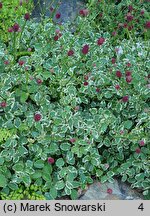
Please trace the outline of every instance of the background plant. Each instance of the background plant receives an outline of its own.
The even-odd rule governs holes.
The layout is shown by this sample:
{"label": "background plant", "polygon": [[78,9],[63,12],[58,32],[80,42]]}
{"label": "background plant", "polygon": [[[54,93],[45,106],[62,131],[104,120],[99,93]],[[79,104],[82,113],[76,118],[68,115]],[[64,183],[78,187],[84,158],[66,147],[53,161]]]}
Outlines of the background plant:
{"label": "background plant", "polygon": [[22,15],[23,16],[26,13],[30,13],[33,7],[33,1],[31,0],[11,0],[3,0],[2,2],[1,0],[2,6],[2,8],[0,10],[0,40],[5,40],[3,41],[8,42],[9,38],[9,36],[8,32],[10,27],[14,25],[15,22],[19,22],[18,21]]}

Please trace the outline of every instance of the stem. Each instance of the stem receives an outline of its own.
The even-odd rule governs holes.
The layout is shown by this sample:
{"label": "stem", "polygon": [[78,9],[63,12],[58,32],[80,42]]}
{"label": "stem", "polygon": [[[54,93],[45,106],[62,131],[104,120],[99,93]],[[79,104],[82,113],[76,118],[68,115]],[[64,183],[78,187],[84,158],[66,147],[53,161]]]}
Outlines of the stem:
{"label": "stem", "polygon": [[22,35],[26,25],[27,20],[26,20],[22,28],[22,29],[19,40],[19,49],[20,51],[20,46]]}
{"label": "stem", "polygon": [[14,32],[14,37],[13,46],[14,58],[14,62],[16,59],[16,32]]}

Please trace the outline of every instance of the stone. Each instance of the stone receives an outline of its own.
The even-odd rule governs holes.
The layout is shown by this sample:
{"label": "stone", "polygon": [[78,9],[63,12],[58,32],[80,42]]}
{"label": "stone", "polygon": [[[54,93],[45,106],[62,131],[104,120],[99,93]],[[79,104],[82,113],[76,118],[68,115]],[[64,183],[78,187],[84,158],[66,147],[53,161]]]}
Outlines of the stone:
{"label": "stone", "polygon": [[[96,181],[91,185],[89,187],[84,193],[80,193],[82,192],[80,191],[78,200],[140,200],[144,199],[142,195],[138,192],[135,190],[131,189],[131,187],[126,183],[124,183],[116,179],[115,178],[114,183],[111,183],[107,182],[102,184],[102,183]],[[107,189],[110,189],[108,188],[112,189],[112,194],[108,193],[107,194]]]}
{"label": "stone", "polygon": [[[69,0],[61,0],[61,3],[57,11],[57,13],[60,13],[61,15],[60,19],[57,20],[54,16],[54,21],[57,22],[64,23],[68,21],[72,22],[76,17],[77,14],[79,14],[79,10],[82,9],[84,9],[86,6],[86,1],[84,0],[73,0],[75,1]],[[34,0],[34,3],[35,7],[32,13],[32,17],[37,19],[39,21],[41,10],[44,9],[45,4],[46,6],[46,16],[50,17],[50,7],[51,7],[55,8],[56,4],[58,1],[54,1],[55,2],[51,5],[50,5],[52,1],[53,0]],[[37,2],[39,1],[39,3]]]}

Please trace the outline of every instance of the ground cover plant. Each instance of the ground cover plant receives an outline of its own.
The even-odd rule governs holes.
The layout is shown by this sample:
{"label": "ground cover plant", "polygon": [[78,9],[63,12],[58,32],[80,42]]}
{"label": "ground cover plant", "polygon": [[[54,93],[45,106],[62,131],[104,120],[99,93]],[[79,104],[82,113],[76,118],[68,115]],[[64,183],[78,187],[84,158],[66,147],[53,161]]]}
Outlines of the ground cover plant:
{"label": "ground cover plant", "polygon": [[[77,199],[79,188],[83,190],[96,179],[103,183],[107,181],[113,182],[115,177],[120,177],[123,182],[128,181],[133,188],[140,190],[144,195],[148,197],[150,186],[150,147],[149,143],[150,121],[150,86],[149,35],[150,21],[147,12],[148,8],[146,0],[139,8],[140,3],[136,3],[132,6],[141,12],[141,6],[145,12],[139,19],[139,29],[133,27],[134,31],[117,29],[117,34],[111,34],[117,22],[122,23],[123,15],[119,14],[117,20],[109,26],[105,24],[111,15],[107,13],[113,5],[116,10],[120,7],[122,3],[115,4],[109,1],[107,5],[109,10],[103,12],[105,18],[100,23],[97,17],[97,5],[100,5],[100,13],[104,8],[106,1],[90,1],[84,9],[79,11],[75,21],[76,29],[73,35],[69,29],[69,22],[63,25],[59,24],[60,13],[55,13],[59,23],[55,23],[49,18],[45,18],[39,23],[33,22],[28,11],[8,27],[12,29],[7,34],[7,43],[2,36],[0,43],[0,173],[0,193],[1,199],[55,199],[67,195],[72,199]],[[132,16],[130,0],[126,4],[126,10],[130,10]],[[0,14],[6,5],[0,2]],[[132,19],[133,25],[137,26]]]}

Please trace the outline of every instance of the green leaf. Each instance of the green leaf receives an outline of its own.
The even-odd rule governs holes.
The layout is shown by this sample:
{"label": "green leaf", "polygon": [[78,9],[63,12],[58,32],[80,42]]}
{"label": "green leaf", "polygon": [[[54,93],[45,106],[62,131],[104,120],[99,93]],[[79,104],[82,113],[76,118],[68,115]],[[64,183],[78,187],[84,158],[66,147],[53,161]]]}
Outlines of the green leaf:
{"label": "green leaf", "polygon": [[107,182],[108,178],[106,175],[104,176],[102,176],[101,179],[101,183],[103,183]]}
{"label": "green leaf", "polygon": [[34,163],[34,167],[39,168],[40,169],[44,167],[44,161],[40,159],[38,160]]}
{"label": "green leaf", "polygon": [[107,175],[110,179],[113,175],[114,176],[115,173],[111,171],[108,171],[107,174]]}
{"label": "green leaf", "polygon": [[61,181],[56,182],[55,186],[56,190],[60,190],[64,188],[65,186],[65,184],[63,180],[59,180]]}
{"label": "green leaf", "polygon": [[63,178],[67,175],[68,170],[67,167],[63,167],[63,169],[62,167],[59,173],[60,177],[64,177]]}
{"label": "green leaf", "polygon": [[71,146],[71,144],[67,143],[63,143],[60,145],[60,149],[64,150],[62,151],[66,151],[70,150]]}
{"label": "green leaf", "polygon": [[60,158],[56,160],[56,166],[60,168],[63,166],[64,166],[65,162],[64,162],[63,158]]}
{"label": "green leaf", "polygon": [[127,175],[125,174],[123,175],[121,180],[123,181],[121,182],[125,182],[127,179]]}
{"label": "green leaf", "polygon": [[18,163],[13,166],[13,170],[15,170],[17,172],[23,172],[24,170],[24,166],[22,162],[20,162]]}
{"label": "green leaf", "polygon": [[51,182],[51,175],[48,173],[44,173],[43,172],[42,177],[45,181]]}
{"label": "green leaf", "polygon": [[24,102],[28,99],[29,93],[23,92],[22,90],[20,100],[21,103],[26,103]]}
{"label": "green leaf", "polygon": [[72,200],[76,200],[78,197],[78,191],[74,189],[72,189],[71,192],[71,198]]}
{"label": "green leaf", "polygon": [[75,164],[75,160],[74,155],[72,152],[68,151],[66,156],[66,160],[68,164],[74,165]]}
{"label": "green leaf", "polygon": [[35,185],[40,186],[44,183],[43,182],[42,178],[38,178],[35,182]]}
{"label": "green leaf", "polygon": [[103,133],[106,131],[108,124],[106,123],[102,123],[100,127],[100,132]]}
{"label": "green leaf", "polygon": [[66,196],[67,195],[71,195],[71,192],[72,190],[66,186],[65,189]]}
{"label": "green leaf", "polygon": [[75,173],[70,173],[72,172],[68,173],[66,178],[68,182],[69,180],[70,182],[74,180],[76,178],[77,174]]}
{"label": "green leaf", "polygon": [[40,178],[42,175],[42,173],[41,172],[36,170],[34,174],[31,175],[31,178],[36,179]]}
{"label": "green leaf", "polygon": [[73,188],[79,188],[80,186],[80,182],[78,181],[72,181],[71,183]]}
{"label": "green leaf", "polygon": [[18,185],[16,183],[10,182],[8,185],[9,188],[13,190],[17,190],[18,189]]}
{"label": "green leaf", "polygon": [[52,172],[52,165],[50,164],[46,164],[48,165],[44,165],[43,171],[44,173],[48,173],[51,174]]}
{"label": "green leaf", "polygon": [[2,188],[6,187],[7,183],[7,180],[3,174],[0,174],[0,187],[4,187]]}
{"label": "green leaf", "polygon": [[52,187],[50,190],[50,196],[53,198],[51,199],[56,199],[57,197],[57,191],[55,187]]}
{"label": "green leaf", "polygon": [[18,151],[21,156],[22,156],[28,153],[28,150],[23,146],[19,146]]}
{"label": "green leaf", "polygon": [[22,178],[22,180],[26,186],[29,186],[31,184],[31,180],[29,175],[25,174],[24,174]]}
{"label": "green leaf", "polygon": [[101,175],[102,177],[103,171],[99,169],[100,170],[96,170],[96,176],[100,177]]}
{"label": "green leaf", "polygon": [[19,117],[15,118],[14,122],[14,126],[17,128],[19,128],[20,124],[21,126],[21,121]]}
{"label": "green leaf", "polygon": [[137,174],[135,177],[135,179],[139,182],[144,181],[145,175],[144,173],[139,173],[141,174]]}
{"label": "green leaf", "polygon": [[126,129],[130,129],[132,126],[132,121],[128,120],[124,122],[124,126]]}
{"label": "green leaf", "polygon": [[0,157],[0,166],[3,165],[4,161],[4,158],[2,157]]}

